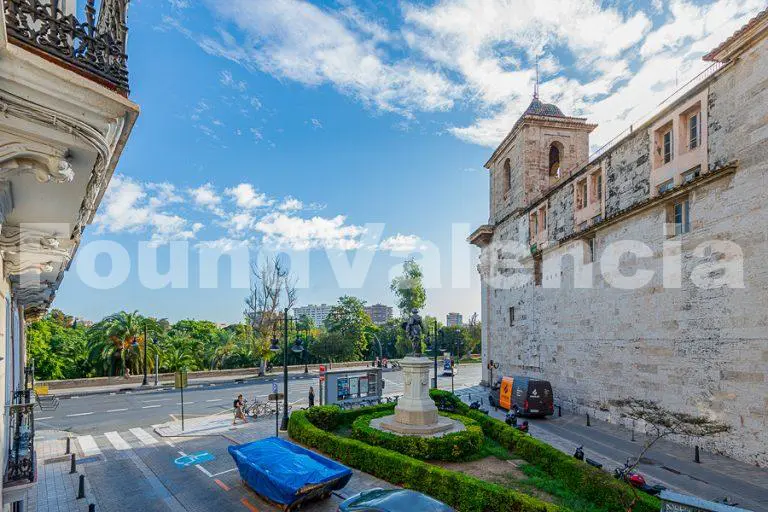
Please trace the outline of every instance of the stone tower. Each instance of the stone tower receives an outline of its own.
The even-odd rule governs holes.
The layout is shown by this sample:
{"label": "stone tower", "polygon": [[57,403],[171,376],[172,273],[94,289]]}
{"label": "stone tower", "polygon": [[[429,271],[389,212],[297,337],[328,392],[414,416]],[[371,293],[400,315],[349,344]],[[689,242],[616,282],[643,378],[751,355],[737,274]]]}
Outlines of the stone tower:
{"label": "stone tower", "polygon": [[491,174],[490,209],[490,223],[494,224],[509,215],[518,213],[538,200],[548,190],[585,164],[589,155],[589,133],[598,125],[587,123],[585,118],[568,117],[556,105],[541,102],[536,92],[532,101],[485,165]]}

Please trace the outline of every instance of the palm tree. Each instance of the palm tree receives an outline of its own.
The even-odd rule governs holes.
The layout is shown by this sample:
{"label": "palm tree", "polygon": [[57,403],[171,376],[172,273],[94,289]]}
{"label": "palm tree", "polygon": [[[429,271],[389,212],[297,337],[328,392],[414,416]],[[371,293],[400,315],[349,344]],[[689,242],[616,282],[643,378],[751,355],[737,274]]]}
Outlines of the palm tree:
{"label": "palm tree", "polygon": [[[163,334],[162,320],[142,317],[137,311],[130,313],[122,311],[106,317],[92,328],[89,338],[88,347],[89,360],[93,363],[102,362],[102,367],[106,366],[110,374],[114,374],[115,361],[120,360],[121,372],[125,376],[126,367],[129,362],[134,373],[139,373],[140,363],[143,359],[144,341],[144,334]],[[153,343],[146,343],[148,355],[158,350]],[[148,366],[153,364],[155,357],[147,357]]]}
{"label": "palm tree", "polygon": [[196,344],[185,338],[177,338],[172,340],[170,346],[163,351],[163,360],[164,366],[173,372],[179,371],[183,369],[187,369],[194,368],[195,362],[195,358],[193,354]]}

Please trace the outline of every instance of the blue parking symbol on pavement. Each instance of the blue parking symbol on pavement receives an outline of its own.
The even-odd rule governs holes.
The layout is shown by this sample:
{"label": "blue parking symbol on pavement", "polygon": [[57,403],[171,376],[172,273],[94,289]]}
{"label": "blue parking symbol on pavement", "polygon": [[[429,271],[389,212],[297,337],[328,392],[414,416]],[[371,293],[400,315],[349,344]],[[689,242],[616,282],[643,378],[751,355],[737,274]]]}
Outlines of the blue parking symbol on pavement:
{"label": "blue parking symbol on pavement", "polygon": [[175,464],[181,468],[187,467],[191,465],[198,464],[212,460],[215,458],[212,454],[202,451],[193,454],[185,455],[174,460],[174,464]]}
{"label": "blue parking symbol on pavement", "polygon": [[278,392],[278,386],[276,382],[273,382],[272,385],[272,393],[275,394]]}

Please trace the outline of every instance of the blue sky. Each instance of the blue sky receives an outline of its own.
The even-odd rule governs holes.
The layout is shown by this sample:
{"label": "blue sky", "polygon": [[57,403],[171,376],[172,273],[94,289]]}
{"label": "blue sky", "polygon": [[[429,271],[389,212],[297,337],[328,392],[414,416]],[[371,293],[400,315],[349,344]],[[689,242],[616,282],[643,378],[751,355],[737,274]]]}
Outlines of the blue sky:
{"label": "blue sky", "polygon": [[[488,220],[488,176],[482,165],[530,101],[536,56],[540,62],[542,99],[557,103],[563,111],[600,124],[590,140],[594,149],[652,110],[659,100],[706,66],[700,58],[765,6],[761,0],[728,0],[717,2],[606,2],[470,0],[377,2],[274,0],[132,0],[129,13],[129,63],[132,98],[143,110],[94,224],[87,230],[81,251],[61,287],[54,306],[94,321],[118,309],[135,310],[175,320],[192,317],[227,322],[241,319],[248,269],[236,268],[238,286],[232,287],[225,257],[216,288],[200,286],[199,249],[236,253],[244,248],[288,251],[309,259],[308,267],[301,264],[299,303],[333,302],[345,292],[373,302],[394,303],[388,285],[392,271],[408,253],[423,261],[430,274],[427,313],[479,312],[480,294],[475,266],[477,253],[463,243],[463,234]],[[92,258],[104,241],[115,241],[127,251],[131,268],[109,289],[93,289],[93,272],[103,276],[114,270],[105,254]],[[138,246],[149,242],[143,253],[156,251],[158,272],[174,269],[175,284],[160,287],[139,270],[149,264]],[[360,258],[356,272],[342,270],[355,255]],[[217,270],[205,265],[201,272],[208,277]]]}

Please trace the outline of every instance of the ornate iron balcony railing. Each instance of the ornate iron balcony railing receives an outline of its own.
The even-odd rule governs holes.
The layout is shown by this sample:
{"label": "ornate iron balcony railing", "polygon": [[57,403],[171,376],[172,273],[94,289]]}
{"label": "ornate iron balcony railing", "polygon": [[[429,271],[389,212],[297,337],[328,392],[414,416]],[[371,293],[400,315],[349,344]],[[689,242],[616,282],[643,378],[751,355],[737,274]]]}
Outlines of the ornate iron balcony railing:
{"label": "ornate iron balcony railing", "polygon": [[87,0],[85,8],[86,22],[80,22],[74,15],[66,15],[59,7],[59,0],[4,0],[7,32],[10,40],[32,51],[52,56],[105,85],[127,95],[129,90],[126,47],[126,37],[127,33],[126,16],[127,5],[130,0],[101,0],[97,19],[95,0]]}
{"label": "ornate iron balcony railing", "polygon": [[4,485],[20,482],[33,482],[35,478],[35,461],[34,438],[35,433],[34,422],[34,401],[30,401],[30,391],[14,391],[14,403],[9,406],[9,412],[10,442],[7,465],[4,477]]}

